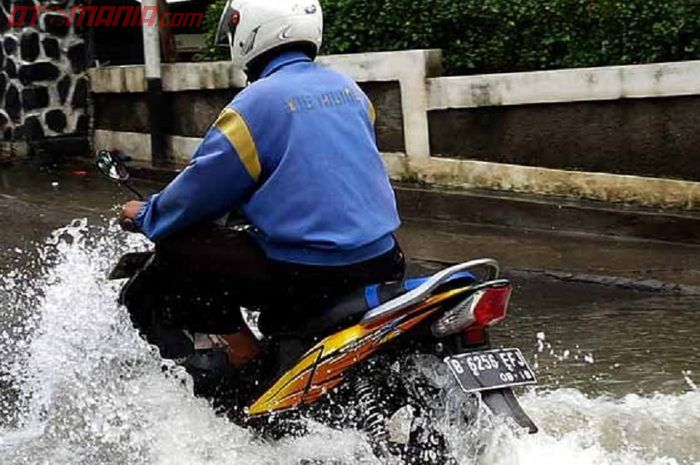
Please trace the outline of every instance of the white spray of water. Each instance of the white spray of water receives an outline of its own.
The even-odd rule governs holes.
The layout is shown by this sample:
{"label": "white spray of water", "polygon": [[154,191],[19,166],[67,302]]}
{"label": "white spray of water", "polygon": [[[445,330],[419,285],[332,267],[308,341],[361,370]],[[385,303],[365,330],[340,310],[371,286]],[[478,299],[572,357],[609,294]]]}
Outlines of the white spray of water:
{"label": "white spray of water", "polygon": [[[15,320],[11,330],[0,336],[0,412],[13,421],[0,421],[0,454],[2,465],[39,464],[63,465],[154,464],[235,464],[376,463],[363,436],[355,431],[338,431],[312,424],[308,436],[266,443],[214,413],[206,401],[193,397],[188,378],[180,369],[164,363],[134,332],[125,311],[116,305],[119,284],[106,281],[107,271],[124,251],[142,248],[147,244],[136,238],[124,240],[113,225],[105,228],[91,228],[83,220],[54,233],[40,256],[44,271],[31,279],[17,270],[0,278],[2,318]],[[524,407],[544,430],[537,436],[518,435],[505,426],[494,426],[478,435],[486,444],[481,455],[465,454],[460,462],[489,465],[534,464],[697,465],[700,458],[700,391],[676,396],[609,398],[591,399],[578,391],[562,389],[547,393],[527,393],[523,398]]]}
{"label": "white spray of water", "polygon": [[[164,363],[133,329],[125,311],[116,305],[119,284],[106,281],[107,272],[125,248],[144,247],[139,240],[126,244],[118,242],[114,226],[107,230],[90,230],[83,220],[53,234],[48,246],[55,255],[51,265],[35,283],[41,290],[42,297],[35,299],[35,308],[25,308],[26,328],[20,334],[30,336],[20,346],[9,337],[2,339],[0,353],[23,350],[8,363],[3,363],[0,370],[8,372],[25,400],[18,424],[0,431],[0,456],[3,464],[166,464],[297,463],[301,458],[324,459],[332,457],[344,464],[369,456],[368,446],[359,435],[318,427],[306,439],[285,441],[273,446],[259,442],[248,432],[215,415],[208,403],[194,397],[187,377],[180,369]],[[29,284],[21,282],[22,276],[13,277],[13,291],[20,295]],[[8,397],[0,403],[13,402]]]}
{"label": "white spray of water", "polygon": [[487,462],[500,465],[519,464],[612,464],[628,465],[647,464],[670,465],[675,464],[694,465],[700,457],[700,392],[690,392],[679,396],[659,395],[647,398],[631,394],[622,399],[600,398],[591,399],[577,390],[560,389],[549,393],[527,394],[521,399],[524,407],[544,429],[539,435],[514,438],[507,430],[499,431],[507,437],[499,442],[503,447],[489,449],[495,456]]}

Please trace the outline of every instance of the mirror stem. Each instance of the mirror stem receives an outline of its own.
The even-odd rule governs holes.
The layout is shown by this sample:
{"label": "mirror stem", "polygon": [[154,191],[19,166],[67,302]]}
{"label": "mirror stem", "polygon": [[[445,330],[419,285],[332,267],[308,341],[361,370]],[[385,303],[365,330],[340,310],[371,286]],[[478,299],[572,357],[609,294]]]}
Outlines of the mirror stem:
{"label": "mirror stem", "polygon": [[142,201],[146,198],[136,189],[128,183],[127,182],[123,182],[120,184],[124,186],[130,191],[137,196],[138,200]]}

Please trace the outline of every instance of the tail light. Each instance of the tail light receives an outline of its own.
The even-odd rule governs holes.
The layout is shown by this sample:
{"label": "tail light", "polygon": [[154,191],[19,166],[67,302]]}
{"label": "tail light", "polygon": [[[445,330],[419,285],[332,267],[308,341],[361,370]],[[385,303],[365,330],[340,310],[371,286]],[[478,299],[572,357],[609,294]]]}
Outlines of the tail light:
{"label": "tail light", "polygon": [[511,284],[504,284],[499,286],[491,287],[477,291],[459,304],[434,323],[431,329],[434,336],[438,338],[443,338],[461,332],[470,328],[485,328],[503,320],[506,316],[512,289]]}
{"label": "tail light", "polygon": [[505,319],[512,291],[512,287],[510,284],[499,287],[490,288],[486,290],[477,303],[474,309],[475,324],[481,327],[486,327],[497,323]]}

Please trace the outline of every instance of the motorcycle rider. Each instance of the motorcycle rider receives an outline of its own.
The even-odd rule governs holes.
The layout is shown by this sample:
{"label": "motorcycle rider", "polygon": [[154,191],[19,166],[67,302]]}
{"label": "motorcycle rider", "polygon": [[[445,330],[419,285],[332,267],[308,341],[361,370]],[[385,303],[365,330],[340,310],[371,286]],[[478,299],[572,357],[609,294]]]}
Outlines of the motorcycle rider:
{"label": "motorcycle rider", "polygon": [[[400,225],[395,198],[376,144],[374,129],[375,112],[367,96],[348,76],[314,63],[322,40],[323,16],[319,0],[229,0],[222,16],[216,41],[228,43],[234,65],[243,69],[251,82],[221,113],[194,154],[190,164],[165,189],[142,202],[129,202],[122,208],[122,225],[132,224],[157,244],[155,257],[145,271],[124,293],[124,300],[139,326],[179,328],[207,334],[237,334],[244,340],[251,340],[240,317],[240,306],[261,308],[263,329],[271,332],[303,329],[303,319],[318,313],[348,292],[373,283],[402,279],[405,259],[393,234]],[[214,225],[214,221],[239,208],[251,228],[233,228]],[[251,358],[243,354],[241,364]]]}

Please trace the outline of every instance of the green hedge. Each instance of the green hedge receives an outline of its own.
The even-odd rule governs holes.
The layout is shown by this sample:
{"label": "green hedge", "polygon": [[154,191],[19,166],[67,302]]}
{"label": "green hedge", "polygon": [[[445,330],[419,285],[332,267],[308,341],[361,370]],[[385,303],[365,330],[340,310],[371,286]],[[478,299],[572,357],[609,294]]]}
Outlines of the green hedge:
{"label": "green hedge", "polygon": [[194,56],[195,61],[207,61],[224,60],[230,57],[230,53],[223,47],[216,47],[214,43],[220,17],[228,0],[215,0],[212,4],[207,7],[203,24],[205,38],[204,39],[207,46]]}
{"label": "green hedge", "polygon": [[[326,21],[324,53],[350,53],[368,51],[443,48],[445,66],[447,74],[469,74],[688,60],[700,58],[700,2],[696,0],[424,0],[322,0]],[[217,6],[223,2],[218,2],[211,9],[210,17],[218,19]]]}

